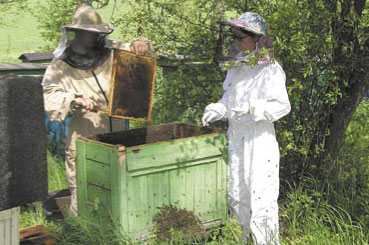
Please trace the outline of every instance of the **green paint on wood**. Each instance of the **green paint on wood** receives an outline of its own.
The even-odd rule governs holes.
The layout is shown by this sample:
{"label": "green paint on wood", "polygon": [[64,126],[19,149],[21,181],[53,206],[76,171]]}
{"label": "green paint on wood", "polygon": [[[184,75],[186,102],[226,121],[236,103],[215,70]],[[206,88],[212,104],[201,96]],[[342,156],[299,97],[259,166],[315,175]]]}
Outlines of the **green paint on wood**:
{"label": "green paint on wood", "polygon": [[[218,141],[214,140],[214,137],[206,136],[188,139],[187,140],[181,139],[168,142],[164,142],[160,144],[155,144],[144,146],[127,148],[127,160],[128,158],[127,170],[132,171],[149,168],[161,168],[164,166],[175,164],[184,165],[186,162],[219,155],[222,154],[221,150],[221,146]],[[211,142],[214,142],[214,146]],[[159,151],[162,154],[158,154]]]}
{"label": "green paint on wood", "polygon": [[110,223],[112,219],[111,210],[111,196],[110,191],[101,188],[90,184],[87,184],[87,193],[88,197],[87,206],[88,212],[87,217],[91,218],[92,219],[102,225],[108,224]]}
{"label": "green paint on wood", "polygon": [[76,142],[77,152],[78,152],[77,157],[77,174],[78,196],[78,209],[79,215],[83,216],[87,216],[88,212],[86,208],[87,202],[87,184],[86,163],[86,156],[85,149],[86,145],[84,141],[77,140]]}
{"label": "green paint on wood", "polygon": [[108,146],[91,142],[86,142],[86,158],[102,163],[104,163],[110,165],[110,149]]}
{"label": "green paint on wood", "polygon": [[[224,134],[211,133],[185,138],[132,146],[126,148],[113,145],[109,145],[96,141],[81,139],[77,141],[78,192],[79,212],[81,216],[92,218],[97,222],[113,220],[118,223],[123,232],[134,238],[145,237],[153,227],[152,218],[159,211],[158,207],[169,204],[174,204],[181,208],[193,211],[198,215],[201,221],[209,226],[214,226],[225,222],[227,217],[226,170],[226,138]],[[98,207],[97,211],[93,208]]]}
{"label": "green paint on wood", "polygon": [[87,182],[95,185],[100,186],[106,189],[111,189],[111,184],[110,167],[109,165],[98,162],[88,159],[86,159],[86,174]]}
{"label": "green paint on wood", "polygon": [[[121,176],[121,173],[118,154],[119,152],[114,148],[109,150],[110,157],[111,167],[114,171],[109,172],[110,176],[107,176],[107,179],[110,180],[111,198],[111,210],[112,218],[116,224],[124,224],[122,221],[122,207],[118,204],[122,203],[120,201],[121,194],[122,196],[121,188],[119,188]],[[122,227],[126,227],[125,225]],[[123,154],[125,154],[124,151]]]}

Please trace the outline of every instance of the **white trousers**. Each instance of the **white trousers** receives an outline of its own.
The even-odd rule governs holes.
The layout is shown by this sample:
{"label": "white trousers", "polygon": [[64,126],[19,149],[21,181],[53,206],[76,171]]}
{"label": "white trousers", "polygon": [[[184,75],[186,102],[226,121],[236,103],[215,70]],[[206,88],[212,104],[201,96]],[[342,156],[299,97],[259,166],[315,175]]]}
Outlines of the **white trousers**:
{"label": "white trousers", "polygon": [[228,202],[231,213],[236,217],[240,226],[246,235],[250,233],[257,245],[279,245],[278,205],[277,201],[279,193],[279,148],[275,136],[273,123],[261,122],[246,127],[242,125],[232,124],[231,122],[228,130],[229,148],[228,187]]}

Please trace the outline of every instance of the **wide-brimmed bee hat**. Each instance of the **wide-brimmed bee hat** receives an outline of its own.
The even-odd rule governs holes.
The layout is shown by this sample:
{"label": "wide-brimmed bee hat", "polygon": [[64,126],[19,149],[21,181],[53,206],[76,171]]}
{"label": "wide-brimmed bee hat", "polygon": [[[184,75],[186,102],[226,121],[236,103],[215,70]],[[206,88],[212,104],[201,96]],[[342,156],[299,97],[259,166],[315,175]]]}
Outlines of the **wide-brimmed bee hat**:
{"label": "wide-brimmed bee hat", "polygon": [[111,33],[114,29],[112,25],[108,23],[104,23],[102,20],[101,16],[99,14],[95,9],[91,7],[86,5],[82,5],[82,6],[78,8],[74,15],[72,24],[70,24],[63,26],[67,30],[74,30],[74,29],[107,34]]}
{"label": "wide-brimmed bee hat", "polygon": [[259,14],[251,12],[245,12],[240,16],[236,19],[230,20],[226,22],[225,23],[225,24],[245,30],[259,35],[265,36],[267,27],[266,26],[265,21]]}

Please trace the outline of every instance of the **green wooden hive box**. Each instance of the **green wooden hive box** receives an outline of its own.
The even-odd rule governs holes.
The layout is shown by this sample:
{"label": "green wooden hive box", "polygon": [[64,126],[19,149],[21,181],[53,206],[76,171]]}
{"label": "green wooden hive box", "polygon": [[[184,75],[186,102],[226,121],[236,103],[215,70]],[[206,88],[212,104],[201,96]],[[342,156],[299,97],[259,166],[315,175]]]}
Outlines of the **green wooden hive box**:
{"label": "green wooden hive box", "polygon": [[90,218],[105,225],[113,221],[130,237],[136,239],[142,239],[148,236],[153,228],[153,216],[159,211],[158,207],[169,204],[192,211],[198,216],[203,226],[208,227],[220,225],[226,221],[227,213],[227,199],[226,136],[223,132],[180,123],[170,123],[137,129],[82,138],[77,141],[78,205],[79,216]]}

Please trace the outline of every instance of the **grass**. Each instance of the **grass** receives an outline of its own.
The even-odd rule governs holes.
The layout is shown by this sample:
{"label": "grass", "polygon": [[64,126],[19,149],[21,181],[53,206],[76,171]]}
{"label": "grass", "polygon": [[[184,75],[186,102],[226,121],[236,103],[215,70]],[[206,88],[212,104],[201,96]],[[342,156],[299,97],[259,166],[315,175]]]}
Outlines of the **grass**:
{"label": "grass", "polygon": [[299,189],[288,194],[287,198],[283,202],[281,206],[281,236],[282,244],[295,245],[299,244],[303,245],[314,244],[318,245],[355,244],[367,244],[369,240],[368,232],[367,228],[360,224],[353,222],[349,214],[343,208],[331,206],[327,201],[323,199],[321,194],[315,190],[307,191]]}
{"label": "grass", "polygon": [[[18,14],[10,13],[5,13],[4,16],[7,25],[5,27],[1,27],[0,44],[0,62],[9,62],[7,63],[16,62],[21,62],[18,58],[22,53],[39,51],[49,43],[47,41],[43,40],[38,29],[37,25],[37,20],[29,11],[21,10]],[[30,7],[33,8],[37,2],[34,0],[30,2]]]}
{"label": "grass", "polygon": [[[42,203],[36,202],[21,208],[21,218],[20,227],[23,228],[27,227],[41,224],[46,226],[57,231],[60,230],[60,225],[56,222],[47,218],[42,206]],[[68,188],[68,183],[67,185],[64,163],[62,159],[51,155],[49,151],[47,154],[48,174],[48,189],[50,193],[54,191],[63,189]]]}
{"label": "grass", "polygon": [[[55,48],[53,44],[42,38],[40,30],[38,26],[38,20],[31,14],[31,10],[40,11],[36,9],[37,3],[41,0],[29,0],[29,10],[23,10],[17,13],[19,14],[9,13],[3,13],[7,26],[1,26],[0,45],[0,63],[17,63],[22,62],[17,58],[24,53],[46,51],[51,51]],[[108,22],[113,12],[114,1],[110,1],[110,4],[106,7],[100,10],[98,10],[105,22]],[[118,32],[114,32],[108,37],[118,40]],[[123,9],[122,5],[118,4],[118,9],[114,13],[115,16]]]}
{"label": "grass", "polygon": [[66,180],[66,175],[65,170],[64,163],[62,159],[51,155],[49,151],[47,154],[48,164],[48,174],[49,172],[48,181],[48,186],[49,192],[51,192],[68,188],[68,184]]}

